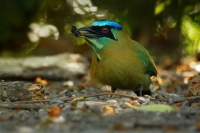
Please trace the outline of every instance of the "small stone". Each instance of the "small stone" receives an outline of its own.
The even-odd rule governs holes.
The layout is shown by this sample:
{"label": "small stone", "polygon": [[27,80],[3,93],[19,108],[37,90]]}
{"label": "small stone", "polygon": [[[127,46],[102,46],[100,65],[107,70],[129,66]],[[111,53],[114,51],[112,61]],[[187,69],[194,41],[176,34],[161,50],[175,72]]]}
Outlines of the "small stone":
{"label": "small stone", "polygon": [[83,91],[82,89],[83,92],[88,93],[93,93],[97,91],[98,93],[99,91],[99,90],[92,87],[86,87]]}
{"label": "small stone", "polygon": [[120,108],[115,108],[114,111],[115,109],[115,113],[122,113],[123,111],[123,109],[119,107]]}
{"label": "small stone", "polygon": [[128,98],[121,98],[121,101],[124,102],[128,102],[132,99]]}
{"label": "small stone", "polygon": [[54,99],[50,101],[50,104],[60,105],[60,104],[64,103],[62,100],[55,98]]}
{"label": "small stone", "polygon": [[118,100],[107,100],[106,103],[109,107],[110,106],[117,108],[119,107],[119,105],[117,101]]}
{"label": "small stone", "polygon": [[108,96],[99,96],[99,99],[102,100],[108,100]]}
{"label": "small stone", "polygon": [[30,112],[26,110],[21,110],[19,113],[20,118],[23,122],[24,121],[30,118]]}
{"label": "small stone", "polygon": [[102,106],[107,104],[105,102],[97,101],[79,101],[77,104],[77,108],[82,108],[83,105],[86,104],[89,106],[96,106],[94,105],[98,106]]}
{"label": "small stone", "polygon": [[200,103],[192,103],[191,106],[191,108],[200,108]]}
{"label": "small stone", "polygon": [[123,109],[127,107],[124,105],[124,102],[119,102],[119,104],[120,108],[124,108]]}
{"label": "small stone", "polygon": [[139,97],[138,100],[139,103],[141,104],[145,102],[147,102],[147,100],[143,97]]}
{"label": "small stone", "polygon": [[44,109],[39,109],[38,112],[39,117],[43,117],[48,115],[48,112]]}
{"label": "small stone", "polygon": [[169,101],[170,104],[173,104],[174,102],[172,98],[170,98]]}
{"label": "small stone", "polygon": [[59,99],[60,100],[62,101],[70,97],[64,96],[60,96]]}
{"label": "small stone", "polygon": [[71,87],[74,86],[74,82],[72,81],[67,81],[63,83],[63,86]]}
{"label": "small stone", "polygon": [[135,109],[131,108],[126,108],[122,111],[125,113],[130,113],[135,112]]}
{"label": "small stone", "polygon": [[139,100],[131,100],[129,103],[134,106],[139,106],[141,104],[137,101]]}
{"label": "small stone", "polygon": [[68,95],[69,91],[70,90],[64,90],[60,92],[59,92],[58,96],[59,94],[60,96],[65,95],[65,96]]}
{"label": "small stone", "polygon": [[106,85],[102,87],[101,90],[104,91],[111,91],[111,86]]}
{"label": "small stone", "polygon": [[61,115],[60,116],[52,117],[49,118],[50,121],[56,123],[64,123],[65,122],[65,118]]}
{"label": "small stone", "polygon": [[148,95],[147,95],[142,96],[146,99],[150,100],[151,97]]}
{"label": "small stone", "polygon": [[189,101],[187,99],[184,103],[183,101],[182,108],[187,107],[191,106],[190,105]]}
{"label": "small stone", "polygon": [[146,105],[155,104],[155,102],[147,101],[145,102],[144,102],[140,105]]}
{"label": "small stone", "polygon": [[71,110],[71,105],[69,103],[65,103],[62,109],[63,111],[67,111]]}
{"label": "small stone", "polygon": [[103,110],[98,106],[90,106],[89,108],[91,111],[92,112],[99,115],[103,113]]}
{"label": "small stone", "polygon": [[131,91],[127,90],[125,94],[133,96],[137,96],[135,92],[133,91]]}
{"label": "small stone", "polygon": [[88,101],[97,101],[99,99],[96,97],[89,97],[84,100]]}
{"label": "small stone", "polygon": [[82,107],[82,109],[85,109],[83,110],[89,109],[89,106],[88,105],[84,103]]}

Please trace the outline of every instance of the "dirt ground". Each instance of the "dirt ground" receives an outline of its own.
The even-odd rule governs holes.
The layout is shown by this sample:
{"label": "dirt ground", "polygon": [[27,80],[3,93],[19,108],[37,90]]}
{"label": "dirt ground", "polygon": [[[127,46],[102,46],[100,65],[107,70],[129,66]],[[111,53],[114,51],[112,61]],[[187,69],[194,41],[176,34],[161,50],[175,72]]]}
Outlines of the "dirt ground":
{"label": "dirt ground", "polygon": [[[24,69],[12,69],[12,66],[17,66],[6,63],[0,72],[0,76],[2,80],[0,83],[0,132],[3,133],[54,133],[79,132],[88,133],[121,132],[125,133],[134,132],[142,133],[179,132],[200,132],[200,113],[199,109],[200,105],[200,99],[198,89],[199,77],[196,71],[188,67],[178,66],[176,70],[166,70],[159,68],[159,75],[150,88],[152,92],[152,96],[137,97],[133,91],[122,90],[118,89],[116,93],[111,96],[110,88],[106,86],[100,89],[93,86],[89,81],[87,72],[88,62],[81,57],[76,56],[75,61],[69,58],[65,63],[63,56],[67,55],[61,55],[60,59],[64,60],[61,64],[53,65],[55,62],[44,65],[45,60],[41,59],[40,63],[35,62],[31,65],[24,65],[22,62],[27,59],[20,59],[16,64],[21,64]],[[79,65],[79,70],[75,71],[71,68],[72,64],[78,68]],[[67,68],[68,73],[62,73],[63,68]],[[4,59],[0,59],[0,64],[2,65]],[[194,78],[188,78],[196,74]],[[27,71],[28,68],[33,71]],[[33,74],[35,71],[38,75]],[[59,67],[64,65],[65,64],[65,67]],[[54,59],[57,60],[58,56]]]}

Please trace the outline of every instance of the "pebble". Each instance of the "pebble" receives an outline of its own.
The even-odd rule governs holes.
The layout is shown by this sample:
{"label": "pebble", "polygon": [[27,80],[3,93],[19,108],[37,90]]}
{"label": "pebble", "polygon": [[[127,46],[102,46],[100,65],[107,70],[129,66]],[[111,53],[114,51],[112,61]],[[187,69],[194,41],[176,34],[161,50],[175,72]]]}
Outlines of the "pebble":
{"label": "pebble", "polygon": [[119,102],[118,105],[121,106],[119,107],[123,109],[127,107],[124,105],[124,102]]}
{"label": "pebble", "polygon": [[98,106],[90,106],[89,108],[91,111],[92,112],[98,115],[101,115],[103,112],[102,108]]}
{"label": "pebble", "polygon": [[120,106],[119,105],[117,101],[118,100],[111,99],[113,100],[107,100],[106,103],[108,106],[111,106],[116,108]]}
{"label": "pebble", "polygon": [[96,97],[89,97],[84,100],[88,101],[97,101],[99,99]]}
{"label": "pebble", "polygon": [[171,104],[175,103],[174,102],[172,98],[169,98],[169,103]]}
{"label": "pebble", "polygon": [[51,100],[50,103],[50,104],[59,105],[65,103],[63,101],[57,98],[55,98]]}
{"label": "pebble", "polygon": [[[70,102],[63,102],[62,100],[66,98],[73,96],[71,95],[80,96],[94,94],[97,92],[102,92],[99,90],[91,87],[87,87],[87,89],[79,91],[64,90],[57,94],[52,94],[51,101],[47,105],[53,106],[57,105],[62,106],[62,111],[59,117],[53,117],[50,118],[46,109],[40,109],[34,112],[37,119],[32,121],[36,123],[46,122],[48,120],[52,120],[49,122],[55,122],[51,125],[53,130],[49,133],[58,132],[62,130],[64,131],[59,133],[67,132],[71,132],[71,129],[78,132],[84,132],[88,131],[95,132],[101,131],[98,129],[105,129],[109,130],[116,123],[122,123],[122,124],[126,131],[124,132],[129,132],[128,130],[133,133],[134,124],[133,119],[136,119],[139,123],[142,118],[144,122],[145,120],[144,116],[147,115],[149,116],[145,118],[151,119],[155,119],[155,116],[149,115],[148,112],[141,112],[125,106],[124,103],[127,102],[135,106],[141,105],[150,104],[149,97],[147,96],[141,97],[137,100],[131,100],[130,98],[120,97],[114,97],[116,96],[111,97],[107,95],[95,97],[89,97],[82,101],[77,101],[77,106],[72,110]],[[30,120],[30,116],[32,116],[31,119],[33,119],[32,111],[24,110],[18,111],[20,112],[13,111],[13,113],[10,112],[11,115],[7,118],[1,117],[7,120],[8,119],[18,119],[24,121]],[[185,101],[182,105],[182,107],[189,107],[189,101]],[[102,108],[106,106],[107,107],[108,115],[104,115],[106,111]],[[200,104],[194,104],[191,106],[198,108]],[[49,123],[41,123],[48,126],[49,126]],[[132,90],[127,93],[132,95]],[[4,112],[0,112],[0,115],[4,115]],[[154,101],[152,103],[155,103],[159,101]],[[183,120],[183,117],[178,118]],[[55,129],[56,125],[59,128]],[[81,130],[77,129],[81,127]],[[160,121],[159,119],[156,121]],[[161,118],[161,116],[158,117]],[[165,104],[167,103],[162,103]],[[193,130],[195,129],[190,129]]]}
{"label": "pebble", "polygon": [[114,112],[118,114],[123,112],[123,109],[119,107],[120,108],[115,108],[114,110],[116,111]]}
{"label": "pebble", "polygon": [[74,82],[72,81],[65,81],[67,82],[63,82],[63,86],[71,87],[74,86]]}
{"label": "pebble", "polygon": [[30,119],[31,114],[30,111],[26,110],[22,110],[18,113],[21,120],[24,121],[28,119]]}
{"label": "pebble", "polygon": [[120,98],[119,100],[122,102],[128,102],[132,99],[128,98]]}
{"label": "pebble", "polygon": [[[101,96],[99,96],[99,99],[104,101],[105,100],[109,100],[109,98],[109,97],[105,95]],[[114,99],[112,98],[110,98],[110,99]]]}
{"label": "pebble", "polygon": [[72,96],[72,92],[74,91],[68,90],[64,90],[60,92],[59,92],[58,96],[66,96],[71,97]]}
{"label": "pebble", "polygon": [[147,102],[147,98],[146,100],[144,97],[140,97],[137,99],[140,104],[145,103],[143,102]]}
{"label": "pebble", "polygon": [[137,101],[139,100],[131,100],[129,103],[134,106],[139,106],[141,104]]}
{"label": "pebble", "polygon": [[125,108],[123,111],[123,113],[130,113],[135,112],[135,109],[131,108]]}
{"label": "pebble", "polygon": [[191,108],[200,108],[200,103],[199,102],[197,103],[193,103],[191,104]]}
{"label": "pebble", "polygon": [[135,92],[131,90],[127,90],[125,93],[125,94],[133,96],[137,96]]}
{"label": "pebble", "polygon": [[62,108],[63,111],[67,111],[71,110],[71,105],[69,103],[65,103]]}
{"label": "pebble", "polygon": [[94,93],[92,94],[96,93],[100,93],[101,91],[101,90],[93,88],[94,87],[87,87],[81,91],[87,94],[90,93]]}
{"label": "pebble", "polygon": [[38,111],[38,115],[39,117],[43,117],[48,115],[48,113],[46,109],[39,109]]}
{"label": "pebble", "polygon": [[85,102],[82,107],[82,109],[87,110],[85,109],[89,109],[89,107]]}
{"label": "pebble", "polygon": [[85,104],[87,104],[89,106],[94,106],[92,105],[101,106],[106,105],[106,102],[100,101],[80,101],[77,103],[77,107],[80,108]]}
{"label": "pebble", "polygon": [[190,105],[189,101],[187,100],[182,103],[182,108],[189,107]]}

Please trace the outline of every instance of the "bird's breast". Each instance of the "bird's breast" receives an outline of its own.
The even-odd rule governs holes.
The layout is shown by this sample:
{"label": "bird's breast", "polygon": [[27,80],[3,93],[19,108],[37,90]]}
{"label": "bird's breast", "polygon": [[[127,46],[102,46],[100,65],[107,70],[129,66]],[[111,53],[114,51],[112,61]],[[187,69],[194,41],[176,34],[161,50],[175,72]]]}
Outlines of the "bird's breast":
{"label": "bird's breast", "polygon": [[144,72],[144,68],[143,64],[132,50],[121,49],[121,50],[112,49],[108,49],[100,53],[102,59],[98,61],[96,56],[97,55],[93,54],[91,68],[90,70],[91,78],[94,81],[102,84],[106,84],[118,88],[125,88],[129,89],[131,87],[135,87],[135,88],[144,82],[148,82],[145,80],[149,80],[149,76],[147,76]]}

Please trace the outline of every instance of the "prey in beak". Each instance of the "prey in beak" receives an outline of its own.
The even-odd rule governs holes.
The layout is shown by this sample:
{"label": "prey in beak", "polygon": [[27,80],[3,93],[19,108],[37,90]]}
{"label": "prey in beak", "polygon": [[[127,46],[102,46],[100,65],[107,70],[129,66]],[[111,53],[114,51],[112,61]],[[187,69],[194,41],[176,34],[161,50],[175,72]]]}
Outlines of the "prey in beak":
{"label": "prey in beak", "polygon": [[[84,27],[77,29],[76,26],[72,26],[71,31],[76,37],[91,38],[98,38],[103,36],[97,32],[98,31],[93,30],[91,26],[89,27]],[[83,32],[85,33],[80,33]]]}

